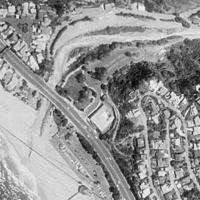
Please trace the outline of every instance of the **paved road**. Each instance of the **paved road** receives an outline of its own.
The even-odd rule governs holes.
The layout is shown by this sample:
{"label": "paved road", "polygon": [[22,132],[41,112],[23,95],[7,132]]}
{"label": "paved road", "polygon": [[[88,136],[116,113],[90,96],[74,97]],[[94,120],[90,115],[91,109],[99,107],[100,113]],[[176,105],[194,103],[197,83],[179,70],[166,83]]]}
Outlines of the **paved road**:
{"label": "paved road", "polygon": [[[30,70],[29,66],[24,63],[16,54],[9,49],[3,52],[3,56],[6,61],[14,67],[17,72],[23,76],[26,80],[37,88],[43,96],[44,96],[52,103],[68,118],[72,121],[72,122],[87,139],[90,144],[94,147],[113,180],[118,187],[121,194],[126,200],[135,200],[135,198],[129,188],[130,188],[126,180],[108,149],[104,145],[100,140],[95,137],[95,132],[79,115],[74,108],[69,105],[66,101],[53,90],[45,84],[43,80],[38,76]],[[4,49],[5,43],[0,39],[0,49]]]}
{"label": "paved road", "polygon": [[[176,183],[175,185],[175,181],[174,168],[171,166],[170,161],[173,159],[170,159],[169,162],[169,172],[170,182],[175,191],[177,196],[177,200],[181,200],[182,199],[180,193],[180,191],[178,189]],[[170,142],[171,144],[170,135],[170,121],[168,116],[167,115],[166,113],[165,115],[166,131],[167,131],[166,136],[167,149],[168,153],[170,156],[170,158],[172,158],[170,149],[171,145]],[[168,112],[170,111],[165,111]]]}
{"label": "paved road", "polygon": [[152,174],[151,159],[150,148],[149,144],[148,131],[147,122],[148,120],[144,111],[141,104],[142,98],[143,97],[140,97],[139,104],[139,108],[141,115],[141,119],[144,125],[144,132],[145,142],[147,153],[147,165],[148,175],[149,183],[153,192],[157,199],[163,200],[164,199],[162,195],[157,191],[153,183],[152,176],[153,172]]}

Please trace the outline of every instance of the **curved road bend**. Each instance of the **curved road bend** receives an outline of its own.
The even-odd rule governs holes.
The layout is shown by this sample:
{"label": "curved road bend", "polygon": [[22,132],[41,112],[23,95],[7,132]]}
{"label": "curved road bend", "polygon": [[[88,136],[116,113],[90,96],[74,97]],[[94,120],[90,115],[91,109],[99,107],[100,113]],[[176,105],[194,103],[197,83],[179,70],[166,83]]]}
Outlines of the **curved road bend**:
{"label": "curved road bend", "polygon": [[[43,95],[63,113],[66,117],[70,119],[79,130],[87,139],[97,152],[102,161],[118,188],[120,192],[124,199],[129,200],[135,200],[134,196],[130,190],[130,187],[111,154],[101,141],[95,137],[95,132],[78,114],[76,110],[72,107],[60,96],[52,89],[46,85],[44,81],[30,70],[29,66],[24,63],[14,52],[9,49],[3,52],[3,56],[6,61],[14,67],[16,71],[22,75],[25,79],[36,87],[40,92]],[[0,38],[0,49],[2,49],[6,46],[4,42]]]}

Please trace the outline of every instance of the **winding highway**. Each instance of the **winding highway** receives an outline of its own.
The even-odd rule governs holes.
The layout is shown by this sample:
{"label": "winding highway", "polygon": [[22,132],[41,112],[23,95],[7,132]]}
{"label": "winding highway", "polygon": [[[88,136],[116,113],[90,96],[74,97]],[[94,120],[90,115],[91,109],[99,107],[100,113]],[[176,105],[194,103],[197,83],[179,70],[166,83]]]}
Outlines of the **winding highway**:
{"label": "winding highway", "polygon": [[76,126],[80,133],[84,135],[88,141],[93,147],[98,154],[106,168],[120,192],[124,200],[135,200],[134,196],[130,190],[130,187],[127,182],[125,178],[121,172],[113,157],[109,151],[105,146],[96,136],[96,132],[89,125],[85,120],[81,118],[75,109],[69,104],[43,81],[40,77],[31,71],[30,67],[21,60],[13,51],[6,47],[6,45],[2,39],[0,39],[0,48],[1,56],[22,76],[30,83],[36,87],[44,97],[45,97],[57,108]]}

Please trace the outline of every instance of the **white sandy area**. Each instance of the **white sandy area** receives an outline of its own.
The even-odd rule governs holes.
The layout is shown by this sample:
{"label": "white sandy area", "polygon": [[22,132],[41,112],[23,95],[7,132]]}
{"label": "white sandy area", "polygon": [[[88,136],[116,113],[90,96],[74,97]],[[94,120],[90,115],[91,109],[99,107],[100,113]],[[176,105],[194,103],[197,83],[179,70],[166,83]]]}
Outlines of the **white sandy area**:
{"label": "white sandy area", "polygon": [[135,26],[148,27],[152,29],[158,28],[163,30],[170,29],[182,30],[183,29],[181,25],[181,24],[176,23],[172,23],[160,21],[150,21],[148,20],[144,21],[136,19],[132,17],[123,17],[117,16],[113,14],[108,13],[108,14],[101,17],[102,18],[95,19],[91,22],[79,22],[73,26],[69,26],[66,30],[62,35],[59,40],[55,45],[55,49],[57,49],[61,46],[65,45],[67,40],[67,42],[80,35],[89,32],[106,28],[108,26]]}
{"label": "white sandy area", "polygon": [[60,81],[63,74],[68,68],[70,64],[72,64],[75,60],[77,58],[74,58],[70,59],[67,63],[66,60],[68,60],[69,53],[70,53],[72,49],[70,47],[69,49],[65,49],[64,54],[65,54],[64,58],[61,52],[61,55],[60,52],[54,61],[55,70],[54,70],[53,74],[50,78],[48,82],[48,84],[51,88],[55,88],[56,84]]}
{"label": "white sandy area", "polygon": [[[46,130],[47,135],[40,136],[40,124],[36,125],[35,120],[39,123],[37,119],[40,117],[37,112],[30,107],[19,100],[17,98],[6,92],[0,86],[0,126],[6,128],[4,131],[4,135],[17,152],[22,162],[35,177],[36,181],[32,186],[34,189],[38,188],[38,193],[42,200],[65,200],[75,193],[77,190],[78,184],[65,174],[65,172],[76,178],[76,174],[71,170],[67,164],[57,152],[53,148],[49,141],[51,133]],[[28,145],[32,145],[32,148],[37,151],[40,155],[31,151],[30,155],[30,149],[23,144],[22,141]],[[75,199],[85,200],[90,198],[79,194]],[[52,162],[52,164],[41,157],[44,157]],[[14,134],[20,141],[10,134]],[[55,164],[58,168],[54,167]],[[35,132],[33,129],[34,126]]]}

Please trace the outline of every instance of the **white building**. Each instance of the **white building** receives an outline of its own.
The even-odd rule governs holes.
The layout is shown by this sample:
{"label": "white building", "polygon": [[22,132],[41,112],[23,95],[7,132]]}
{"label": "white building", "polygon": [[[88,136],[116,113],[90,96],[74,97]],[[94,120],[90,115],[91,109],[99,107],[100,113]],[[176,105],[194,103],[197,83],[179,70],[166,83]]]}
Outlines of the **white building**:
{"label": "white building", "polygon": [[11,15],[15,15],[16,10],[15,6],[9,6],[8,9],[8,14]]}
{"label": "white building", "polygon": [[5,18],[8,12],[8,10],[6,9],[0,9],[0,18]]}
{"label": "white building", "polygon": [[29,3],[28,2],[24,2],[22,5],[23,12],[22,15],[25,16],[29,14]]}
{"label": "white building", "polygon": [[33,70],[34,71],[39,69],[38,63],[37,62],[33,56],[30,56],[29,60],[30,66]]}
{"label": "white building", "polygon": [[38,53],[37,55],[37,59],[38,63],[42,63],[42,62],[44,59],[43,55],[41,54],[43,53]]}
{"label": "white building", "polygon": [[144,4],[139,2],[136,2],[132,4],[132,9],[135,9],[139,11],[145,11],[146,10]]}
{"label": "white building", "polygon": [[32,14],[36,14],[36,7],[34,3],[32,2],[30,2],[29,5],[30,13]]}

